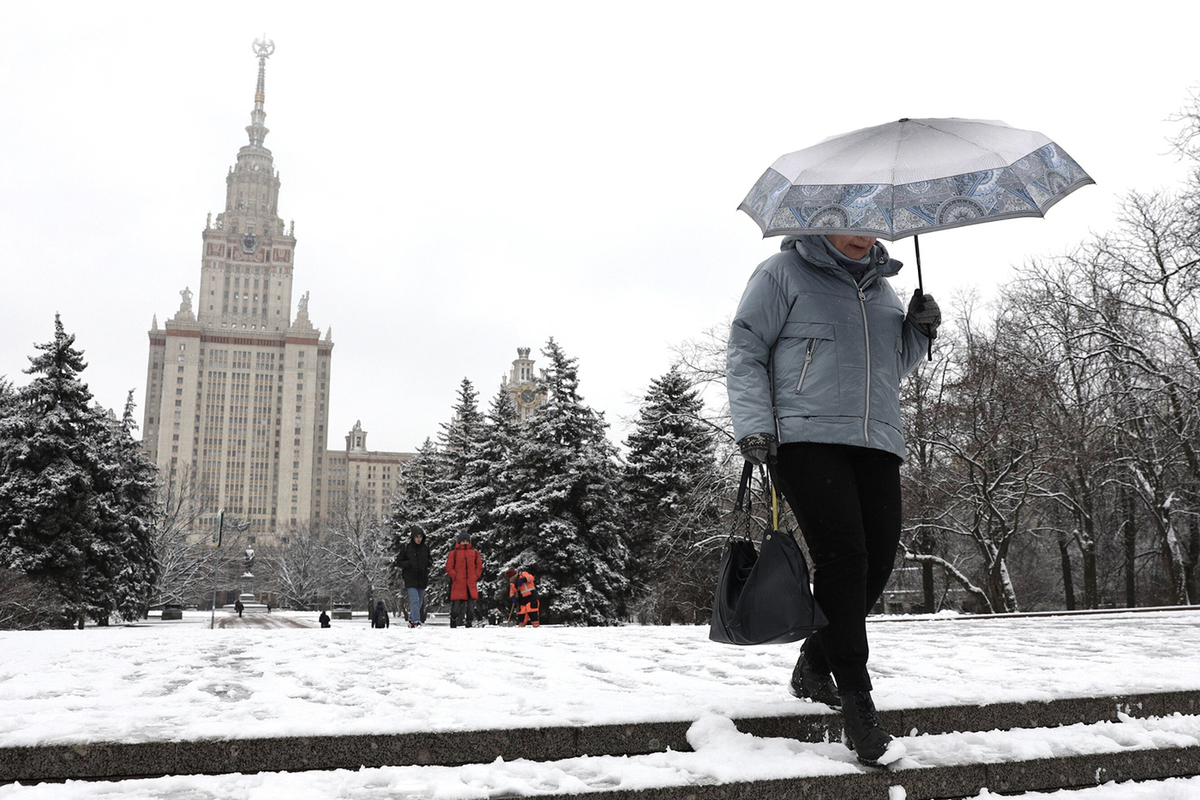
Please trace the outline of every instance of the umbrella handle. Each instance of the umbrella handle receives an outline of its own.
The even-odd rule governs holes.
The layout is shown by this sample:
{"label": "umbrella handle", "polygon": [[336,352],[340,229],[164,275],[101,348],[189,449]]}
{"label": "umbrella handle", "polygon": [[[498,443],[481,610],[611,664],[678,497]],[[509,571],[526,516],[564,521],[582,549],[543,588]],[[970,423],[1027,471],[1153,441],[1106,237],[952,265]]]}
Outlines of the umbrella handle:
{"label": "umbrella handle", "polygon": [[[917,269],[918,281],[918,290],[923,298],[924,295],[922,271],[919,243],[919,236],[914,234],[913,238]],[[932,362],[932,340],[928,340],[927,359]]]}

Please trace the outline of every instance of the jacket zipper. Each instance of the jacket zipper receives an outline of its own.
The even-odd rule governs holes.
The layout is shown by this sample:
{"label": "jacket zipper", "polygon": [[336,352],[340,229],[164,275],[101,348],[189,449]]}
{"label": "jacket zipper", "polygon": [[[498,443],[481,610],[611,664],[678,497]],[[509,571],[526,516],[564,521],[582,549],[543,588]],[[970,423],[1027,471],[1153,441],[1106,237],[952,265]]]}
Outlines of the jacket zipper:
{"label": "jacket zipper", "polygon": [[868,318],[865,306],[865,295],[861,286],[856,286],[863,320],[866,367],[866,382],[864,420],[863,426],[864,440],[869,443],[869,433],[868,429],[870,409],[871,375],[870,344]]}
{"label": "jacket zipper", "polygon": [[812,355],[815,344],[815,340],[809,340],[809,341],[804,362],[796,391],[797,394],[801,393],[807,371],[812,360]]}

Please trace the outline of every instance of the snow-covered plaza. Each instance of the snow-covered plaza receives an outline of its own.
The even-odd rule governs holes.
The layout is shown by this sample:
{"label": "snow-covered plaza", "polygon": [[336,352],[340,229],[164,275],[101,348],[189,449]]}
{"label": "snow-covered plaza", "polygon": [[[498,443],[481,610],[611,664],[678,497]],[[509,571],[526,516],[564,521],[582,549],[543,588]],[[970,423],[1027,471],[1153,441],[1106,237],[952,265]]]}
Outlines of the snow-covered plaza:
{"label": "snow-covered plaza", "polygon": [[[687,736],[693,751],[633,756],[599,756],[551,762],[528,759],[453,767],[413,766],[319,772],[167,777],[147,780],[0,786],[0,798],[167,797],[485,797],[624,789],[843,773],[862,769],[839,742],[813,744],[739,733],[730,720],[827,712],[826,707],[793,699],[786,689],[796,646],[739,648],[711,643],[705,627],[521,628],[511,627],[370,629],[360,618],[320,630],[313,614],[282,612],[239,620],[217,614],[227,626],[209,630],[209,614],[188,612],[182,621],[70,631],[0,633],[0,747],[420,733],[681,721],[694,722]],[[1188,611],[982,619],[947,616],[877,618],[870,625],[875,697],[880,710],[1199,690],[1200,614]],[[1200,745],[1200,718],[1182,715],[1032,730],[905,736],[908,754],[898,767],[928,767],[973,761],[1044,757],[1093,749]],[[1137,787],[1129,784],[1074,791],[1071,797],[1200,797],[1200,782],[1190,779]]]}

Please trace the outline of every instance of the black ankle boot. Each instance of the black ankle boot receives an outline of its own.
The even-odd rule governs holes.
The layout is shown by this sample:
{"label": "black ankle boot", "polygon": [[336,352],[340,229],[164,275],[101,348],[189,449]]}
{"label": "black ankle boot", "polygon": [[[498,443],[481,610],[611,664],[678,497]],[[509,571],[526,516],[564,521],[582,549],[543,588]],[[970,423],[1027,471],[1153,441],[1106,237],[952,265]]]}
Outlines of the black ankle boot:
{"label": "black ankle boot", "polygon": [[850,691],[841,693],[844,729],[847,746],[856,753],[859,762],[869,766],[882,766],[896,760],[905,753],[903,743],[894,741],[892,736],[879,727],[877,714],[870,693],[866,691]]}
{"label": "black ankle boot", "polygon": [[796,697],[822,703],[834,708],[841,708],[842,702],[833,679],[829,673],[822,673],[815,670],[802,651],[793,671],[789,687],[791,694]]}

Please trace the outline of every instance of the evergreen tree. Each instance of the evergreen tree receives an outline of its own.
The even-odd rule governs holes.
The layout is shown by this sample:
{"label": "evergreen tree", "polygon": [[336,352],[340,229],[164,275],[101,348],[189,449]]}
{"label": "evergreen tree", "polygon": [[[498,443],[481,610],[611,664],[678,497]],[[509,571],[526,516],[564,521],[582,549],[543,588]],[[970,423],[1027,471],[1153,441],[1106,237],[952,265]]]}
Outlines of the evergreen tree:
{"label": "evergreen tree", "polygon": [[86,565],[92,532],[98,523],[93,478],[98,470],[97,436],[98,421],[90,408],[91,394],[77,376],[86,368],[82,353],[74,348],[74,336],[66,334],[56,314],[54,340],[36,346],[41,353],[33,357],[26,373],[37,376],[18,392],[0,426],[0,564],[23,572],[33,579],[52,585],[67,602],[67,614],[73,617],[83,612],[76,596]]}
{"label": "evergreen tree", "polygon": [[652,382],[640,408],[635,428],[626,441],[628,452],[623,479],[627,542],[630,554],[630,596],[645,622],[701,622],[710,612],[711,594],[719,564],[719,549],[702,546],[720,532],[720,499],[724,483],[716,464],[713,426],[703,418],[703,400],[677,365]]}
{"label": "evergreen tree", "polygon": [[478,395],[469,379],[464,378],[461,383],[451,422],[442,424],[441,445],[444,466],[435,484],[434,492],[438,499],[437,506],[438,528],[443,534],[440,541],[431,544],[435,559],[445,559],[458,533],[476,534],[483,526],[480,515],[487,513],[468,498],[475,488],[473,479],[468,482],[467,477],[481,449],[484,436],[484,419],[478,408],[477,401]]}
{"label": "evergreen tree", "polygon": [[[404,465],[398,478],[396,492],[393,499],[391,524],[393,531],[390,548],[393,560],[392,570],[395,577],[399,575],[396,563],[405,544],[409,542],[414,525],[421,528],[432,551],[434,544],[444,539],[446,535],[440,529],[442,519],[439,513],[440,500],[437,493],[445,470],[445,460],[433,441],[427,438],[414,457]],[[439,575],[435,564],[431,571],[431,590]]]}
{"label": "evergreen tree", "polygon": [[412,524],[420,525],[425,531],[427,539],[435,533],[436,513],[436,495],[435,488],[444,470],[444,462],[434,442],[427,438],[413,458],[404,465],[397,482],[397,491],[392,503],[392,523],[397,532],[401,533]]}
{"label": "evergreen tree", "polygon": [[501,605],[506,604],[508,582],[503,573],[505,565],[502,559],[496,509],[506,490],[516,432],[517,420],[512,398],[503,384],[492,402],[471,448],[471,457],[464,463],[464,470],[455,492],[449,499],[452,514],[463,521],[475,547],[484,559],[484,574],[480,581],[480,597],[486,605],[489,599]]}
{"label": "evergreen tree", "polygon": [[109,526],[103,526],[98,533],[105,536],[115,555],[107,561],[111,592],[100,604],[105,620],[110,612],[120,619],[131,620],[144,617],[149,607],[160,571],[154,540],[154,526],[157,509],[157,468],[132,435],[137,426],[134,418],[135,401],[130,390],[120,421],[113,420],[109,428],[110,479],[103,488],[107,502],[116,512]]}
{"label": "evergreen tree", "polygon": [[551,338],[542,354],[551,362],[545,377],[550,400],[522,424],[509,469],[509,483],[495,513],[499,527],[496,544],[497,566],[522,566],[534,573],[544,605],[543,620],[573,624],[611,624],[621,617],[620,601],[627,589],[626,552],[616,516],[618,476],[616,450],[606,438],[604,416],[585,405],[578,391],[577,363]]}
{"label": "evergreen tree", "polygon": [[145,612],[157,573],[149,527],[154,513],[154,469],[132,439],[132,403],[127,404],[122,422],[108,412],[91,406],[91,395],[78,376],[87,366],[56,314],[54,340],[40,345],[26,372],[35,376],[29,385],[7,396],[0,406],[0,567],[18,571],[56,590],[68,619],[106,621],[111,613],[129,619]]}

